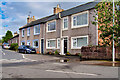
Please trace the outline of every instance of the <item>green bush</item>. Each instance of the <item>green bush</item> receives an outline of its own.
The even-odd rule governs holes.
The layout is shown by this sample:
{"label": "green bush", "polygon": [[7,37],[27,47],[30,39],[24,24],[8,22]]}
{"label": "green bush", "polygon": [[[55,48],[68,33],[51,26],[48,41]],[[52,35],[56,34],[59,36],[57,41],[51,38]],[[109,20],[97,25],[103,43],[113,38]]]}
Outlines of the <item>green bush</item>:
{"label": "green bush", "polygon": [[56,50],[54,54],[57,55],[59,55],[59,52]]}
{"label": "green bush", "polygon": [[12,43],[10,47],[11,50],[18,50],[18,43]]}

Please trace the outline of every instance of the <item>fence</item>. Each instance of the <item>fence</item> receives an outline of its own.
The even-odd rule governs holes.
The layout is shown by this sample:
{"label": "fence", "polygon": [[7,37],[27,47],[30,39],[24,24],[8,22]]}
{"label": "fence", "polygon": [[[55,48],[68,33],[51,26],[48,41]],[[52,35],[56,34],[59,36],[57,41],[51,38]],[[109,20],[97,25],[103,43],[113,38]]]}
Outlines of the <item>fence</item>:
{"label": "fence", "polygon": [[[112,59],[112,47],[98,47],[95,46],[91,47],[82,47],[81,50],[82,58],[89,59]],[[116,47],[115,50],[115,57],[116,59],[120,59],[120,47]]]}

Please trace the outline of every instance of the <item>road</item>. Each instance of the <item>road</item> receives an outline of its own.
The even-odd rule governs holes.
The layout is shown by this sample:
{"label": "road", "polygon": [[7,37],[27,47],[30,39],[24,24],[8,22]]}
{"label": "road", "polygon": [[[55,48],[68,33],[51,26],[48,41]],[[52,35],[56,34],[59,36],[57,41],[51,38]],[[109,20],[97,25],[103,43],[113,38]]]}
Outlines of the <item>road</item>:
{"label": "road", "polygon": [[84,65],[79,62],[70,62],[62,63],[58,61],[61,58],[50,56],[45,55],[29,54],[23,54],[8,50],[3,49],[2,50],[0,46],[0,54],[2,54],[1,60],[0,60],[2,63],[1,70],[2,68],[2,78],[118,78],[118,67],[102,66],[88,65]]}

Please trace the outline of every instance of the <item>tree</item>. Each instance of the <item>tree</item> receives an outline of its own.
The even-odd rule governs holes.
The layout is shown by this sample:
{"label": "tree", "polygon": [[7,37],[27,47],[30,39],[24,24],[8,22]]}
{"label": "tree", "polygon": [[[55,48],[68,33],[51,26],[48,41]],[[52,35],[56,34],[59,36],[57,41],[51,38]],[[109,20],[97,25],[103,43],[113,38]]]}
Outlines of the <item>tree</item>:
{"label": "tree", "polygon": [[113,27],[113,3],[111,2],[101,2],[97,4],[95,8],[97,9],[93,12],[96,12],[96,16],[93,16],[95,21],[91,22],[95,25],[98,24],[99,28],[98,26],[98,32],[100,33],[99,38],[100,38],[99,41],[99,45],[106,46],[112,46],[113,36],[113,32],[114,34],[115,46],[118,46],[119,42],[118,36],[119,38],[120,36],[120,9],[118,9],[118,5],[120,5],[120,0],[119,2],[115,2],[115,13],[114,18],[115,16],[115,22]]}
{"label": "tree", "polygon": [[9,39],[13,37],[12,32],[8,30],[5,36],[3,37],[2,38],[2,43],[7,42],[8,42]]}

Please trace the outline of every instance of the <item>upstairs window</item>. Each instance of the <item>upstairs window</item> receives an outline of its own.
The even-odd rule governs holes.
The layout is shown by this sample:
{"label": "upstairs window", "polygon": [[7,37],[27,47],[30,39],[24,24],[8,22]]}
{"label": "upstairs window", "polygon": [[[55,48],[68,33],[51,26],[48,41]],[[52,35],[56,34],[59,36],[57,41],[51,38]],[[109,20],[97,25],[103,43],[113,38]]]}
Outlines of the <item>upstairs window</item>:
{"label": "upstairs window", "polygon": [[27,36],[30,36],[30,28],[27,28]]}
{"label": "upstairs window", "polygon": [[22,37],[24,37],[25,30],[23,28],[22,31]]}
{"label": "upstairs window", "polygon": [[57,30],[56,29],[56,21],[55,21],[48,23],[48,30],[47,31],[49,32]]}
{"label": "upstairs window", "polygon": [[36,35],[40,34],[40,24],[35,26],[34,27],[34,35]]}
{"label": "upstairs window", "polygon": [[64,18],[63,21],[63,29],[67,29],[68,27],[68,18]]}
{"label": "upstairs window", "polygon": [[73,22],[72,20],[73,23],[72,26],[75,27],[85,26],[88,25],[88,12],[83,12],[85,13],[81,13],[72,17]]}

